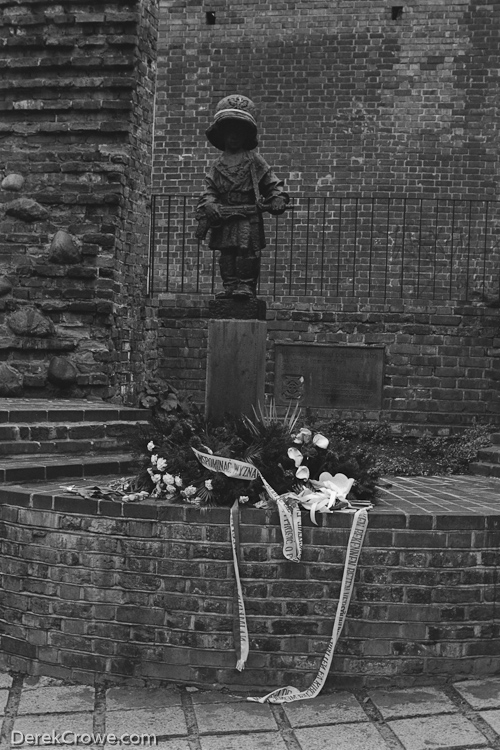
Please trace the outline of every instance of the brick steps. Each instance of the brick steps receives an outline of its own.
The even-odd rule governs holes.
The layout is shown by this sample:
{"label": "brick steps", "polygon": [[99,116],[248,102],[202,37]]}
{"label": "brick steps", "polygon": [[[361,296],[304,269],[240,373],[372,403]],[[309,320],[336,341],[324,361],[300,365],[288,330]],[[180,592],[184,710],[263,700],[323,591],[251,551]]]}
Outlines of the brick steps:
{"label": "brick steps", "polygon": [[64,423],[47,421],[43,422],[8,424],[0,424],[0,456],[23,454],[54,453],[85,453],[91,451],[119,451],[125,446],[138,441],[141,436],[141,431],[147,432],[148,421],[142,420],[138,422],[115,421],[105,422],[72,422]]}
{"label": "brick steps", "polygon": [[472,473],[479,476],[500,477],[500,433],[495,433],[491,435],[493,446],[481,449],[478,453],[478,460],[470,465],[470,469]]}
{"label": "brick steps", "polygon": [[80,479],[98,476],[108,476],[110,481],[115,477],[129,475],[135,472],[139,459],[131,447],[139,443],[142,435],[147,436],[148,411],[116,405],[82,400],[3,399],[0,406],[0,482],[8,483],[39,482],[61,479]]}
{"label": "brick steps", "polygon": [[0,458],[0,482],[21,482],[25,480],[50,480],[56,478],[81,478],[98,475],[119,475],[128,474],[136,470],[138,463],[138,458],[132,452],[123,452],[119,453],[108,453],[102,456],[88,455],[77,457],[70,457],[66,455],[41,454],[35,457],[25,458]]}

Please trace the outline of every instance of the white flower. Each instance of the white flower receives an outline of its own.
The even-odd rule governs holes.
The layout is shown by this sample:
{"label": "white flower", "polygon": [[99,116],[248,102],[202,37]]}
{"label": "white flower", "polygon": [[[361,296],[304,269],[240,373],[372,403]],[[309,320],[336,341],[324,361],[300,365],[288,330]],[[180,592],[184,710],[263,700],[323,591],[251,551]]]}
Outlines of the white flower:
{"label": "white flower", "polygon": [[160,474],[151,474],[151,478],[152,480],[155,484],[159,484],[160,483],[162,479],[162,475]]}
{"label": "white flower", "polygon": [[306,428],[301,428],[299,432],[295,436],[294,441],[296,444],[309,443],[312,437],[312,433],[310,429]]}
{"label": "white flower", "polygon": [[174,476],[168,473],[165,473],[163,476],[163,480],[167,486],[170,485],[174,485],[175,483]]}
{"label": "white flower", "polygon": [[309,469],[305,466],[299,466],[299,467],[296,472],[295,475],[298,479],[307,480],[309,479],[309,473],[310,475]]}
{"label": "white flower", "polygon": [[147,450],[151,452],[154,450],[155,446],[155,445],[153,441],[150,441],[147,445]]}
{"label": "white flower", "polygon": [[187,487],[183,491],[182,489],[181,493],[185,498],[189,498],[195,496],[197,491],[195,487],[191,485]]}
{"label": "white flower", "polygon": [[334,477],[328,472],[322,472],[317,481],[312,481],[313,485],[323,491],[328,490],[335,493],[339,498],[345,498],[350,491],[354,482],[354,478],[348,478],[345,474],[337,473]]}
{"label": "white flower", "polygon": [[249,497],[247,496],[243,496],[243,495],[239,497],[238,502],[242,504],[246,503],[249,501]]}
{"label": "white flower", "polygon": [[317,447],[322,449],[326,449],[328,447],[329,441],[326,437],[319,433],[316,433],[313,439],[313,444]]}
{"label": "white flower", "polygon": [[153,454],[151,457],[151,464],[154,466],[156,466],[158,460],[158,456],[157,454]]}
{"label": "white flower", "polygon": [[213,484],[211,479],[209,479],[204,482],[204,483],[207,490],[212,491],[213,489]]}
{"label": "white flower", "polygon": [[177,487],[181,487],[183,484],[182,478],[178,475],[174,477],[175,486],[176,485]]}
{"label": "white flower", "polygon": [[157,463],[157,467],[158,471],[163,472],[167,467],[167,463],[166,459],[162,458],[158,458]]}
{"label": "white flower", "polygon": [[299,467],[303,460],[303,456],[301,452],[296,448],[290,447],[288,450],[288,457],[292,460],[294,461],[296,467]]}

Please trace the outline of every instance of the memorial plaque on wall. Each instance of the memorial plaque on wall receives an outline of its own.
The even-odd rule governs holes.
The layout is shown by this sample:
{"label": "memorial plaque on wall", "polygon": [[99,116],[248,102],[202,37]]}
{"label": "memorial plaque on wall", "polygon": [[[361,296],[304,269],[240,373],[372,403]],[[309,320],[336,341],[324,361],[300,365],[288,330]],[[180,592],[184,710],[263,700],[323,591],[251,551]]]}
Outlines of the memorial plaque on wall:
{"label": "memorial plaque on wall", "polygon": [[382,405],[383,371],[384,367],[384,349],[380,347],[324,345],[322,344],[277,344],[275,364],[275,399],[278,406],[298,401],[302,406],[322,408],[349,409],[380,409]]}

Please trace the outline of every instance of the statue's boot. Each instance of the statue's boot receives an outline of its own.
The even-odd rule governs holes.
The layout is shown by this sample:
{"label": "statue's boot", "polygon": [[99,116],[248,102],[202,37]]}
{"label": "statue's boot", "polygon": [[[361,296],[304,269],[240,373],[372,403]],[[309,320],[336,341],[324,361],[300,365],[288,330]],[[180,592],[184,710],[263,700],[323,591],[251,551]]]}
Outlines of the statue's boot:
{"label": "statue's boot", "polygon": [[238,283],[237,287],[233,293],[233,296],[246,298],[255,297],[260,268],[260,257],[246,257],[236,256],[236,275],[238,279]]}
{"label": "statue's boot", "polygon": [[221,252],[219,260],[219,265],[221,277],[223,285],[223,291],[216,294],[216,298],[228,298],[232,297],[234,292],[238,286],[239,281],[236,272],[236,253],[231,251]]}

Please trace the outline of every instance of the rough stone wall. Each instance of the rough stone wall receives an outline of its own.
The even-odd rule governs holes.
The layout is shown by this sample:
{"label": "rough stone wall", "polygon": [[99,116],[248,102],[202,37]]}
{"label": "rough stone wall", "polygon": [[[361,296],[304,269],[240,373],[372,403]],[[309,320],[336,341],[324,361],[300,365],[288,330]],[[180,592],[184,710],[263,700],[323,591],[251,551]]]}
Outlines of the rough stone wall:
{"label": "rough stone wall", "polygon": [[[236,0],[229,5],[216,1],[209,6],[199,0],[162,0],[159,52],[159,90],[156,127],[155,191],[160,192],[199,192],[206,162],[218,153],[206,143],[204,133],[219,98],[236,91],[251,97],[258,107],[262,152],[294,193],[437,194],[443,196],[479,198],[494,197],[498,191],[498,76],[500,29],[495,21],[496,5],[484,0],[417,0],[403,5],[393,19],[393,6],[380,0],[300,0]],[[215,24],[207,24],[207,10],[215,15]]]}
{"label": "rough stone wall", "polygon": [[144,333],[147,301],[148,212],[147,199],[150,179],[158,8],[156,0],[112,1],[96,5],[82,0],[66,0],[58,5],[46,0],[4,0],[0,11],[4,38],[0,62],[4,71],[0,154],[2,175],[0,194],[0,395],[87,395],[121,399],[130,393],[143,372],[150,345]]}
{"label": "rough stone wall", "polygon": [[[317,343],[321,344],[383,346],[385,351],[382,411],[361,411],[356,408],[324,411],[340,418],[387,419],[404,431],[425,429],[444,434],[471,424],[476,421],[500,425],[500,403],[498,397],[498,382],[500,378],[499,310],[470,305],[395,301],[385,303],[363,302],[350,299],[332,304],[294,303],[269,305],[267,313],[268,340],[266,393],[270,396],[274,394],[275,343]],[[159,366],[161,375],[173,385],[190,394],[195,402],[204,403],[208,321],[208,299],[201,295],[186,295],[160,301],[159,314]]]}

